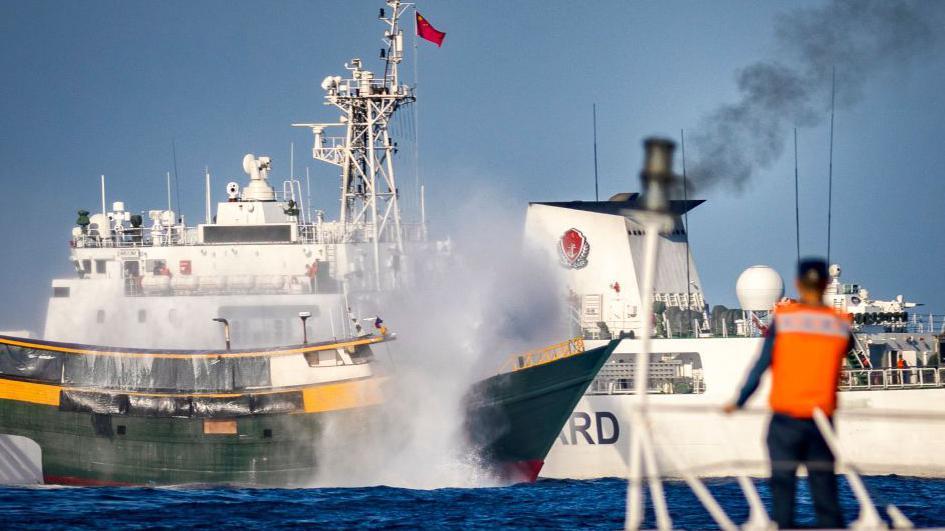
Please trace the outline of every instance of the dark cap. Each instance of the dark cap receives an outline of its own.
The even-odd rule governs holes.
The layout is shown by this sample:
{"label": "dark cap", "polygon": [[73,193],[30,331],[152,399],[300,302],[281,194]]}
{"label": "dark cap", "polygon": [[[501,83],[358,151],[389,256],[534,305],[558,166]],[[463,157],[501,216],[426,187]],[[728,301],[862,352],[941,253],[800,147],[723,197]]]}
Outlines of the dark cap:
{"label": "dark cap", "polygon": [[810,287],[823,289],[828,284],[828,268],[827,263],[824,259],[816,257],[809,257],[800,260],[798,263],[798,270],[797,275],[798,281],[805,285]]}

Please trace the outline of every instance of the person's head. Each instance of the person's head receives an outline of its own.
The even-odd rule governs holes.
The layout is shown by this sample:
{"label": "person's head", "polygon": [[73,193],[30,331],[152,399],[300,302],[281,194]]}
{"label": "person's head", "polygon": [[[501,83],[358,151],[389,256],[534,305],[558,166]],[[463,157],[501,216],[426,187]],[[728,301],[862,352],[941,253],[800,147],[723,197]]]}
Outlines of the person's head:
{"label": "person's head", "polygon": [[800,260],[798,266],[796,285],[800,301],[805,304],[815,305],[822,304],[823,295],[828,283],[828,269],[826,261],[823,259],[814,257]]}

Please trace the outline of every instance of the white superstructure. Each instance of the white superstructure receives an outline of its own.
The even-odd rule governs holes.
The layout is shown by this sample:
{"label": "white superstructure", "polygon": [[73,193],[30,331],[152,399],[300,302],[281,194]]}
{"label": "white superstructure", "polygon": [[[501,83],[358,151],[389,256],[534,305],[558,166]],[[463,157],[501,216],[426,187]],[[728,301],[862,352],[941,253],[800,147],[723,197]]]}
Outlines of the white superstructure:
{"label": "white superstructure", "polygon": [[[649,366],[649,402],[656,446],[679,457],[682,465],[704,476],[730,475],[747,470],[760,475],[767,469],[763,440],[767,417],[761,413],[743,413],[723,418],[720,406],[733,399],[762,345],[761,335],[771,310],[783,293],[783,280],[768,266],[749,266],[734,284],[743,309],[706,306],[699,276],[687,244],[682,215],[702,201],[674,201],[669,204],[675,225],[661,234],[658,269],[653,296],[655,332]],[[637,399],[634,389],[636,353],[640,350],[641,302],[646,294],[640,293],[643,231],[639,218],[644,207],[637,194],[620,194],[601,202],[532,203],[526,217],[526,236],[529,242],[566,270],[562,296],[568,297],[575,333],[584,336],[589,346],[613,337],[625,337],[576,408],[545,463],[541,476],[560,478],[624,477],[627,473],[632,412]],[[936,414],[945,395],[945,371],[940,362],[940,333],[945,321],[938,317],[904,313],[917,306],[898,297],[891,301],[872,300],[861,286],[841,283],[839,267],[833,266],[825,303],[855,315],[856,349],[846,358],[842,376],[838,427],[841,438],[852,442],[847,455],[863,472],[945,476],[945,461],[931,457],[945,451],[945,422],[923,419],[922,414]],[[758,410],[766,407],[768,386],[766,380],[748,405]],[[857,414],[899,410],[899,418],[880,421]],[[673,475],[677,467],[668,461],[660,463],[661,470]],[[901,357],[906,368],[898,368]]]}
{"label": "white superstructure", "polygon": [[[413,89],[400,81],[397,68],[403,57],[403,34],[399,19],[411,4],[388,0],[389,13],[383,14],[385,48],[378,74],[368,71],[357,57],[345,64],[350,76],[329,76],[322,85],[326,104],[342,112],[337,123],[301,124],[314,132],[313,158],[340,167],[340,218],[332,221],[306,207],[301,182],[293,174],[275,187],[271,177],[276,163],[270,157],[247,154],[241,162],[248,181],[242,188],[237,181],[226,184],[227,201],[219,203],[211,214],[209,173],[207,177],[206,222],[190,226],[169,207],[135,213],[119,200],[107,211],[103,177],[101,212],[81,211],[72,233],[70,255],[77,275],[53,280],[43,338],[79,343],[166,348],[208,348],[221,346],[222,333],[210,320],[217,317],[230,319],[234,347],[270,346],[302,341],[298,312],[312,312],[308,327],[313,338],[339,337],[354,332],[360,301],[371,294],[409,284],[415,255],[427,253],[419,268],[436,261],[436,244],[428,243],[421,213],[412,217],[414,223],[405,223],[398,200],[394,158],[396,146],[387,125],[398,110],[414,101]],[[328,127],[341,127],[343,136],[327,137],[322,134]]]}

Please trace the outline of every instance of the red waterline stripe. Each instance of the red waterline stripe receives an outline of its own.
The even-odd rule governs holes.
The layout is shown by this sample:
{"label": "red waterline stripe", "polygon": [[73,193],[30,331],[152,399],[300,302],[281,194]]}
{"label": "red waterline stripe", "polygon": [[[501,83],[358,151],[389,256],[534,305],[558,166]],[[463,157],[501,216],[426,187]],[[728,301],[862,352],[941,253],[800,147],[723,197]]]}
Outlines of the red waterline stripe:
{"label": "red waterline stripe", "polygon": [[44,484],[77,486],[131,486],[131,483],[118,482],[71,476],[62,476],[44,475]]}
{"label": "red waterline stripe", "polygon": [[544,463],[544,460],[535,459],[533,460],[528,460],[512,462],[507,462],[503,464],[505,476],[511,480],[526,482],[535,482]]}

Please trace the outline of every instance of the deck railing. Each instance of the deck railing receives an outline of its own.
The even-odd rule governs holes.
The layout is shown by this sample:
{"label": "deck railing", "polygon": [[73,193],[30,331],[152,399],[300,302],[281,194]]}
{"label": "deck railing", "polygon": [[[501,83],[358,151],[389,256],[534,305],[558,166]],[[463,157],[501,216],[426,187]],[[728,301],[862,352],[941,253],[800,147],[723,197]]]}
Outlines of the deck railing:
{"label": "deck railing", "polygon": [[585,349],[583,337],[576,337],[566,341],[546,347],[511,356],[500,366],[498,373],[512,372],[544,364],[575,355],[583,353]]}
{"label": "deck railing", "polygon": [[[74,237],[69,244],[76,248],[140,248],[170,246],[213,245],[232,245],[234,242],[206,243],[199,240],[198,227],[176,225],[157,229],[149,227],[127,228],[120,231],[110,230],[101,235],[93,229]],[[373,241],[373,225],[366,223],[344,225],[336,222],[324,223],[297,223],[297,238],[291,242],[279,240],[269,243],[286,244],[368,243]],[[426,233],[424,225],[419,223],[401,223],[401,239],[408,242],[425,241]],[[397,234],[392,225],[388,225],[377,235],[380,242],[395,242]],[[262,244],[268,242],[247,242],[255,244]]]}
{"label": "deck railing", "polygon": [[861,390],[915,389],[920,388],[940,388],[945,387],[945,368],[931,367],[916,367],[901,369],[848,369],[842,371],[838,388],[843,391]]}

